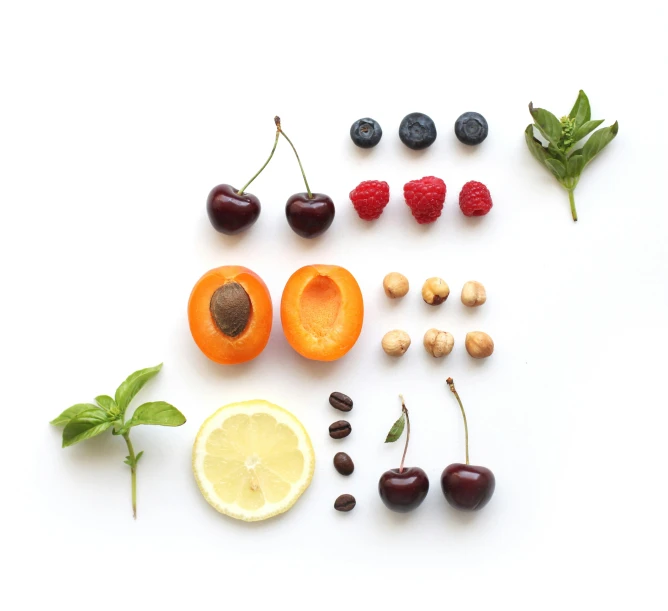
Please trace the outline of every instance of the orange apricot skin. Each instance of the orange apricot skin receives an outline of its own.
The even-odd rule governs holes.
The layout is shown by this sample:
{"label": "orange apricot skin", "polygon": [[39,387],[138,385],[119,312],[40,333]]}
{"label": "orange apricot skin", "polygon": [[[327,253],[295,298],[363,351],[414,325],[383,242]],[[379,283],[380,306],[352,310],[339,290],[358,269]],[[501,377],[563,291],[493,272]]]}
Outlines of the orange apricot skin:
{"label": "orange apricot skin", "polygon": [[[363,297],[359,286],[353,275],[343,267],[332,265],[311,265],[300,268],[289,279],[283,291],[281,303],[281,322],[286,339],[295,351],[306,358],[319,361],[333,361],[342,357],[354,346],[362,330],[364,314]],[[329,278],[337,285],[341,293],[341,304],[336,322],[327,335],[318,337],[307,330],[301,320],[300,299],[306,287],[318,276]]]}
{"label": "orange apricot skin", "polygon": [[[222,266],[206,272],[195,285],[191,293],[188,305],[188,315],[190,330],[196,344],[209,359],[221,364],[237,364],[252,360],[262,352],[268,342],[273,322],[273,309],[270,294],[266,285],[258,275],[247,268],[240,266]],[[210,301],[215,291],[224,284],[233,281],[241,285],[249,296],[251,303],[251,313],[247,326],[241,334],[233,338],[224,335],[216,325],[210,311]]]}

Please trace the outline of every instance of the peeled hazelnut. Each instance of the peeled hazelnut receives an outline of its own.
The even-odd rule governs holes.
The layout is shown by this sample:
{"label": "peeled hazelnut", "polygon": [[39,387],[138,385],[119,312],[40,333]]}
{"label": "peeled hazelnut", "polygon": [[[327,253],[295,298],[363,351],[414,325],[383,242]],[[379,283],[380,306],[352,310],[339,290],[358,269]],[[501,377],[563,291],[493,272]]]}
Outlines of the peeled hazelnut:
{"label": "peeled hazelnut", "polygon": [[432,356],[436,358],[442,357],[451,353],[454,345],[454,336],[448,332],[442,331],[432,328],[425,333],[423,342],[426,351]]}
{"label": "peeled hazelnut", "polygon": [[461,294],[461,300],[464,305],[468,307],[476,307],[486,303],[486,292],[484,287],[480,282],[474,281],[468,281],[463,286]]}
{"label": "peeled hazelnut", "polygon": [[406,295],[409,290],[409,283],[407,278],[402,274],[395,272],[391,272],[384,277],[383,286],[385,293],[389,298],[394,299],[400,298]]}
{"label": "peeled hazelnut", "polygon": [[402,356],[408,349],[411,343],[411,340],[409,336],[405,331],[399,330],[392,330],[385,334],[382,340],[382,347],[386,354],[393,356]]}
{"label": "peeled hazelnut", "polygon": [[466,333],[465,346],[467,351],[471,357],[478,359],[489,357],[494,352],[494,343],[492,339],[488,334],[478,331]]}
{"label": "peeled hazelnut", "polygon": [[449,287],[443,279],[435,277],[433,277],[426,280],[422,288],[422,297],[425,302],[430,305],[439,305],[447,299],[450,293]]}

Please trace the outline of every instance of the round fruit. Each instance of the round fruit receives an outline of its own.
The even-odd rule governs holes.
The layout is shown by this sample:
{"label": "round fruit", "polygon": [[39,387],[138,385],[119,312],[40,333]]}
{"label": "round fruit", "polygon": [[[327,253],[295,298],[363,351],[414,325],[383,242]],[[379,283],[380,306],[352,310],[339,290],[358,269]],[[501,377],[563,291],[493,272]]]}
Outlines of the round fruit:
{"label": "round fruit", "polygon": [[387,205],[390,197],[389,186],[385,181],[370,180],[361,182],[355,189],[350,192],[349,197],[356,211],[361,219],[368,221],[376,219],[380,216]]}
{"label": "round fruit", "polygon": [[350,272],[342,267],[329,265],[311,265],[300,268],[289,279],[284,289],[281,302],[281,322],[286,339],[297,352],[308,359],[323,361],[333,361],[345,355],[355,344],[361,332],[364,316],[364,307],[362,294],[357,282]]}
{"label": "round fruit", "polygon": [[459,463],[454,463],[445,468],[441,477],[441,485],[444,496],[450,505],[457,509],[467,511],[474,511],[483,508],[489,501],[494,493],[495,485],[495,478],[491,470],[485,467]]}
{"label": "round fruit", "polygon": [[291,195],[286,204],[286,218],[291,228],[299,235],[305,238],[314,238],[325,232],[331,225],[334,219],[335,213],[334,203],[327,195],[319,193],[312,193],[302,192]]}
{"label": "round fruit", "polygon": [[235,364],[249,361],[260,354],[268,342],[272,326],[273,312],[270,294],[265,284],[259,276],[247,268],[239,266],[222,266],[209,271],[200,278],[192,290],[188,305],[188,315],[190,330],[194,340],[202,352],[213,361],[223,364]]}
{"label": "round fruit", "polygon": [[402,513],[411,511],[418,507],[426,498],[429,488],[429,481],[425,471],[418,467],[409,467],[402,469],[392,469],[383,473],[379,481],[379,494],[384,504],[391,510]]}
{"label": "round fruit", "polygon": [[310,484],[314,472],[315,456],[309,435],[297,418],[287,410],[262,399],[225,405],[207,419],[200,428],[193,447],[192,464],[197,485],[208,503],[218,511],[234,518],[246,521],[260,521],[289,510]]}
{"label": "round fruit", "polygon": [[482,183],[475,181],[469,181],[463,186],[459,196],[459,205],[462,212],[465,216],[470,217],[484,216],[490,211],[493,206],[491,195],[487,187]]}
{"label": "round fruit", "polygon": [[490,501],[495,489],[495,478],[491,470],[486,467],[471,465],[469,461],[469,447],[468,426],[464,406],[456,389],[452,378],[448,378],[446,381],[451,391],[454,395],[459,405],[463,418],[465,434],[466,464],[454,463],[446,467],[442,473],[441,480],[442,491],[448,503],[453,507],[460,510],[469,511],[480,510]]}
{"label": "round fruit", "polygon": [[488,125],[484,117],[480,114],[476,112],[466,112],[459,117],[455,123],[455,136],[463,143],[469,145],[476,145],[484,141],[488,134]]}
{"label": "round fruit", "polygon": [[370,118],[364,118],[356,121],[352,125],[350,131],[350,136],[354,144],[361,148],[371,148],[377,145],[382,136],[382,130],[379,124],[374,120]]}
{"label": "round fruit", "polygon": [[239,194],[237,189],[228,184],[220,184],[212,189],[207,198],[207,214],[212,225],[218,232],[230,235],[238,234],[252,226],[257,220],[260,214],[261,206],[258,198],[250,193]]}
{"label": "round fruit", "polygon": [[437,134],[436,128],[432,119],[428,116],[422,113],[415,112],[408,115],[402,120],[399,129],[399,136],[402,142],[408,147],[414,150],[420,150],[428,147],[435,141]]}

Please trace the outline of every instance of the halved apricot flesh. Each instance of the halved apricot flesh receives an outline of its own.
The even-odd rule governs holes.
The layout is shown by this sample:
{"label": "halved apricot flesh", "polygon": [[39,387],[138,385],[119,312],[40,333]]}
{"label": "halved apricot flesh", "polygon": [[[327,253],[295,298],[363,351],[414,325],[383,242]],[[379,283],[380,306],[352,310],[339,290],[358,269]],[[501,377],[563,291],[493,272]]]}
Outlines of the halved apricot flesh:
{"label": "halved apricot flesh", "polygon": [[208,271],[198,280],[191,293],[188,306],[188,316],[191,333],[200,350],[210,359],[220,364],[236,364],[251,360],[260,354],[268,342],[272,326],[273,312],[270,294],[265,284],[257,274],[242,266],[223,266]]}
{"label": "halved apricot flesh", "polygon": [[355,344],[361,332],[364,314],[363,298],[358,283],[349,271],[339,266],[325,265],[310,265],[297,270],[289,279],[284,289],[281,304],[281,320],[284,333],[291,346],[300,354],[309,359],[323,361],[333,361],[345,355]]}

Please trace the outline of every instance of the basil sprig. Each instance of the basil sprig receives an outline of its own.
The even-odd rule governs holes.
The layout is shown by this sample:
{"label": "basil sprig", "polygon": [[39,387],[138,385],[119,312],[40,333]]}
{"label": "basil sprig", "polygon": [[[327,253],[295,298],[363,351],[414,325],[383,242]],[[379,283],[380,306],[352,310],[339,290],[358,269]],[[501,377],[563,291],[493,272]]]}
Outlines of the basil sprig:
{"label": "basil sprig", "polygon": [[131,469],[133,514],[136,519],[136,469],[143,452],[135,453],[130,437],[130,431],[134,426],[141,425],[180,426],[186,422],[184,415],[171,404],[161,401],[145,403],[136,408],[131,418],[125,419],[128,406],[135,396],[148,381],[157,375],[162,367],[162,363],[157,366],[137,371],[130,375],[117,389],[114,398],[107,395],[101,395],[95,398],[95,403],[83,403],[72,405],[50,423],[57,426],[64,426],[62,438],[62,447],[67,447],[96,436],[112,427],[112,434],[122,436],[126,442],[129,454],[124,461]]}
{"label": "basil sprig", "polygon": [[[591,110],[589,101],[584,91],[580,90],[577,100],[569,114],[559,119],[547,110],[535,108],[531,102],[528,107],[535,123],[528,125],[525,131],[525,138],[530,152],[559,182],[568,192],[573,220],[577,222],[577,214],[574,199],[574,192],[583,170],[618,133],[618,121],[610,126],[594,131],[604,120],[591,120]],[[592,134],[583,146],[577,146],[588,134]],[[535,129],[548,145],[536,138]]]}

